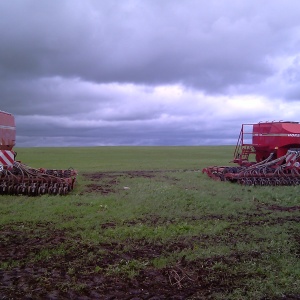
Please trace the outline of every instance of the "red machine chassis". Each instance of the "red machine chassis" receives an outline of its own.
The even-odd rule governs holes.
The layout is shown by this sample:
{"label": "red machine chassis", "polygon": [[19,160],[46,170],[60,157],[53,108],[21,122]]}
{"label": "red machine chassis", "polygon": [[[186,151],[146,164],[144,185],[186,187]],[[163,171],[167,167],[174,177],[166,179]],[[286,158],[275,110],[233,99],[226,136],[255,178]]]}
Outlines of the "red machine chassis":
{"label": "red machine chassis", "polygon": [[[216,180],[236,182],[248,185],[291,185],[300,184],[300,124],[297,122],[263,122],[256,124],[243,124],[240,133],[234,153],[234,158],[232,162],[236,163],[240,166],[215,166],[204,168],[203,173]],[[252,154],[255,158],[255,161],[250,161],[249,158]]]}

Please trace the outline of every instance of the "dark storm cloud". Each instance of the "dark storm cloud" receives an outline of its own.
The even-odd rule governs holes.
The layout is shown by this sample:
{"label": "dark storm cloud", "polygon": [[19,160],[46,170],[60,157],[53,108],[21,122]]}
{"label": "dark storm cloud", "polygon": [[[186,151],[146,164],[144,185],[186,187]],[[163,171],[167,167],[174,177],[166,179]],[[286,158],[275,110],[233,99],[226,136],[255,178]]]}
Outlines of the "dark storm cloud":
{"label": "dark storm cloud", "polygon": [[[262,80],[273,72],[266,59],[269,55],[276,55],[283,51],[295,51],[297,45],[292,45],[294,37],[287,33],[298,24],[298,16],[292,10],[297,1],[267,1],[263,4],[259,1],[219,1],[101,1],[4,1],[0,2],[1,20],[1,44],[0,49],[1,73],[16,77],[64,76],[69,77],[78,77],[84,80],[100,82],[133,82],[147,84],[162,84],[178,82],[198,87],[211,92],[222,90],[230,85],[242,83],[251,84]],[[289,18],[284,17],[288,11]]]}
{"label": "dark storm cloud", "polygon": [[[241,123],[298,117],[300,108],[297,103],[300,95],[298,84],[299,75],[300,23],[298,13],[300,5],[297,0],[240,1],[234,0],[216,1],[188,0],[184,1],[158,0],[109,0],[15,0],[0,2],[0,109],[13,113],[17,119],[18,141],[21,145],[55,145],[62,142],[66,145],[97,144],[192,144],[231,143]],[[35,138],[28,142],[30,136]]]}

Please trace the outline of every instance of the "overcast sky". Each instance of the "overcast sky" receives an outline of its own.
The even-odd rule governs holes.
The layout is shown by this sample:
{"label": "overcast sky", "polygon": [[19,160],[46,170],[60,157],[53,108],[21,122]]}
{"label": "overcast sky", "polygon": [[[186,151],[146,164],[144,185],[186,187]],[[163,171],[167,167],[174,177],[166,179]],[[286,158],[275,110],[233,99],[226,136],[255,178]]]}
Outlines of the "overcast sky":
{"label": "overcast sky", "polygon": [[18,147],[45,146],[151,145],[212,145],[235,144],[242,124],[278,120],[300,121],[300,0],[71,0],[0,0],[0,109],[14,114],[16,119]]}

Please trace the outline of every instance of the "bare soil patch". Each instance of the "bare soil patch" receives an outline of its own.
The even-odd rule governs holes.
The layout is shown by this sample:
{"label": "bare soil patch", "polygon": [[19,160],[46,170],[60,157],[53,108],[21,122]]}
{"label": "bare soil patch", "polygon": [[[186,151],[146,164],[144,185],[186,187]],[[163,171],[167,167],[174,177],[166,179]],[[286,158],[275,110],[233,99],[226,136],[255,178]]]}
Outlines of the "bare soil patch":
{"label": "bare soil patch", "polygon": [[85,173],[82,175],[88,180],[92,182],[87,185],[85,191],[81,194],[90,193],[100,193],[106,195],[111,193],[115,193],[117,190],[117,186],[120,182],[120,178],[124,177],[129,178],[145,178],[159,180],[164,180],[171,181],[175,183],[179,180],[167,174],[179,172],[187,172],[193,170],[155,170],[157,171],[149,170],[141,170],[137,171],[129,171],[107,172]]}
{"label": "bare soil patch", "polygon": [[[300,206],[288,207],[273,205],[265,207],[258,203],[256,211],[238,217],[213,214],[202,216],[187,217],[187,221],[216,220],[230,220],[234,224],[223,235],[202,235],[186,237],[163,243],[149,241],[145,239],[124,241],[117,243],[104,243],[94,244],[85,242],[78,236],[74,236],[71,232],[55,229],[52,223],[25,224],[21,223],[7,225],[0,229],[0,260],[2,267],[0,271],[0,299],[129,299],[133,300],[146,299],[150,300],[171,299],[213,299],[216,292],[225,295],[239,288],[245,288],[246,282],[254,278],[264,280],[262,273],[243,271],[236,271],[236,266],[243,263],[259,261],[264,253],[256,251],[240,252],[233,248],[240,242],[254,241],[252,237],[236,229],[241,227],[283,224],[289,222],[300,222],[300,217],[292,213],[299,211]],[[124,176],[128,178],[147,178],[155,180],[167,180],[177,185],[177,179],[170,174],[179,170],[159,171],[98,172],[84,175],[90,182],[83,193],[100,193],[104,195],[117,192],[120,181]],[[154,259],[193,249],[196,245],[204,249],[218,245],[230,246],[233,250],[230,255],[213,255],[209,258],[187,261],[184,255],[174,264],[159,268],[150,262]],[[139,223],[155,226],[178,221],[171,217],[167,219],[152,214],[135,220],[124,221],[123,225],[134,226]],[[300,249],[300,233],[295,231],[292,236],[295,242],[294,256],[299,257]],[[300,299],[300,295],[287,295],[277,298],[264,298],[261,300]],[[107,222],[100,225],[100,230],[115,228],[117,224],[113,222]],[[278,217],[272,215],[273,211],[291,212],[288,216]],[[77,206],[90,204],[77,202]],[[238,197],[233,201],[241,201]]]}
{"label": "bare soil patch", "polygon": [[[0,270],[0,291],[1,299],[146,299],[213,299],[212,294],[218,292],[226,294],[238,287],[247,280],[253,277],[261,276],[260,274],[227,272],[237,263],[259,259],[262,254],[256,251],[244,252],[237,252],[227,256],[216,256],[205,259],[197,259],[193,261],[186,261],[184,256],[174,265],[158,269],[154,268],[151,264],[142,264],[145,262],[171,252],[179,252],[185,249],[192,248],[195,242],[203,241],[203,245],[224,241],[224,237],[197,236],[163,244],[150,242],[145,240],[129,240],[123,243],[95,244],[84,243],[79,237],[72,238],[66,231],[53,229],[51,224],[44,223],[32,225],[26,223],[23,230],[23,224],[14,224],[0,229],[0,262],[6,263],[6,267]],[[128,267],[132,261],[139,262],[142,267],[136,268],[132,265],[131,269],[136,272],[134,276],[128,276]],[[228,243],[240,238],[247,239],[247,236],[240,237],[230,232],[226,238]],[[280,299],[300,299],[299,295],[291,295]],[[221,263],[226,266],[226,270],[214,267]],[[124,265],[124,271],[116,270]],[[106,224],[107,228],[114,224]]]}

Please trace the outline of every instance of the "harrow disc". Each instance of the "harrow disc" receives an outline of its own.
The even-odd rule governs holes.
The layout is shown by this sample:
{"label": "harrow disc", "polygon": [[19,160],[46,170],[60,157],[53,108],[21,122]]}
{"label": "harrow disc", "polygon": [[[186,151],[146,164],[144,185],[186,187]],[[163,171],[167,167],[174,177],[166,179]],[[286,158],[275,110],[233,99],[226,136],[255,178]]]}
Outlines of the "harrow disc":
{"label": "harrow disc", "polygon": [[16,162],[11,169],[3,169],[0,173],[0,194],[13,195],[19,195],[38,196],[46,194],[53,195],[66,195],[73,190],[76,179],[77,172],[73,169],[63,170],[56,170],[34,169],[20,163]]}
{"label": "harrow disc", "polygon": [[[210,177],[216,180],[235,182],[237,182],[242,185],[252,186],[283,186],[300,185],[300,150],[289,150],[286,155],[274,160],[267,159],[266,161],[245,167],[206,167],[202,172],[207,174]],[[289,158],[293,155],[293,164]]]}

